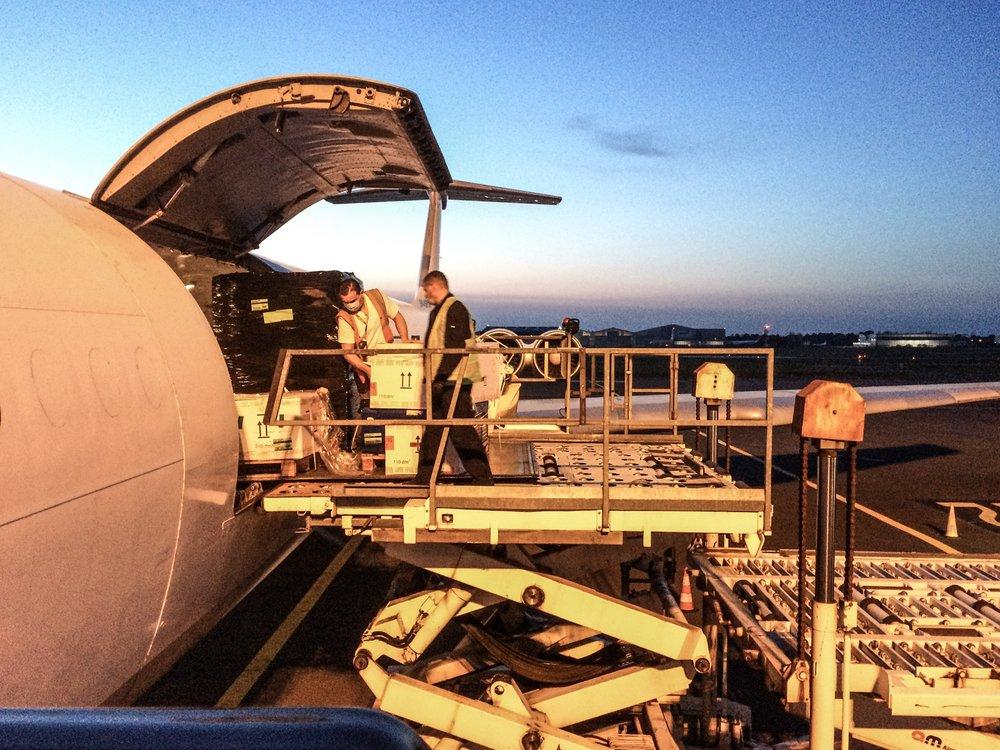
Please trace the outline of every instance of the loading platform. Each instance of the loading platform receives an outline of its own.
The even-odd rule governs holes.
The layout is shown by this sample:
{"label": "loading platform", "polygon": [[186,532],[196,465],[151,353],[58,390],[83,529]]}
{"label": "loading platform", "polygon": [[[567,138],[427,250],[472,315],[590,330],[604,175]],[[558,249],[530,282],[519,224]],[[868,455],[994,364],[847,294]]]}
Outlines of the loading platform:
{"label": "loading platform", "polygon": [[[266,511],[297,513],[305,527],[330,526],[383,543],[388,554],[430,574],[432,586],[389,601],[364,631],[353,664],[374,695],[376,706],[412,722],[429,746],[449,750],[471,747],[551,748],[676,747],[683,741],[682,717],[701,711],[699,738],[742,740],[750,715],[726,698],[727,655],[735,643],[792,712],[811,719],[813,731],[834,712],[825,747],[832,747],[834,725],[841,729],[841,748],[853,737],[887,748],[997,748],[997,736],[956,728],[955,721],[974,728],[1000,720],[1000,558],[948,558],[854,554],[848,602],[841,595],[839,624],[810,615],[833,606],[811,582],[820,574],[809,556],[801,585],[796,554],[760,552],[771,527],[772,355],[770,350],[599,350],[569,347],[570,337],[543,357],[541,380],[563,386],[561,406],[549,421],[488,412],[471,420],[454,418],[454,399],[445,419],[380,420],[383,425],[475,425],[483,430],[495,485],[477,487],[440,474],[444,440],[428,485],[352,473],[312,472],[264,489],[263,506]],[[627,562],[620,558],[622,585],[613,595],[581,584],[578,554],[598,556],[575,545],[653,545],[654,533],[696,533],[707,548],[692,555],[706,592],[701,629],[688,624],[668,590],[657,554]],[[728,420],[732,372],[715,362],[728,358],[765,360],[767,404],[759,419]],[[764,486],[750,487],[733,478],[729,464],[729,429],[762,429]],[[280,426],[343,427],[372,424],[371,420],[285,420],[280,417],[280,396],[292,356],[338,356],[334,350],[284,352],[270,396],[266,423]],[[644,356],[665,365],[665,387],[641,389],[663,395],[662,410],[639,420],[633,408],[638,361]],[[819,625],[833,636],[820,642],[826,661],[835,641],[839,698],[809,704],[820,679],[810,634]],[[644,570],[662,605],[643,608],[622,600],[633,580],[624,568]],[[693,375],[696,414],[681,416],[676,408],[684,356],[703,361]],[[887,718],[867,727],[855,721],[855,708],[864,701],[881,707]],[[835,493],[836,462],[825,455],[817,498]],[[465,636],[442,648],[439,638],[453,622]],[[601,416],[587,413],[592,395],[600,396]],[[701,696],[686,695],[698,674]],[[843,578],[846,564],[841,557],[833,568]],[[525,353],[517,347],[505,348],[507,358]],[[427,356],[473,350],[433,350]],[[810,613],[798,603],[816,600]]]}
{"label": "loading platform", "polygon": [[[682,444],[630,444],[611,448],[607,487],[602,483],[599,445],[554,442],[527,441],[511,452],[510,445],[492,444],[488,454],[499,481],[491,487],[438,483],[432,510],[429,487],[351,480],[305,479],[282,483],[265,493],[264,508],[269,511],[289,511],[301,514],[310,525],[334,525],[349,531],[362,530],[379,542],[521,543],[570,544],[622,544],[623,534],[642,534],[645,546],[650,546],[653,532],[722,533],[749,537],[751,548],[758,549],[763,540],[766,497],[763,489],[743,486],[709,465]],[[497,455],[514,453],[533,460],[519,461],[519,474],[513,475]]]}
{"label": "loading platform", "polygon": [[[592,349],[557,347],[562,364],[544,369],[536,379],[512,377],[511,383],[538,382],[554,383],[564,393],[560,412],[544,423],[514,415],[435,419],[297,420],[280,418],[280,395],[294,356],[342,356],[342,350],[285,350],[278,365],[265,420],[270,426],[343,427],[380,425],[473,425],[488,432],[487,454],[497,484],[488,488],[452,482],[439,474],[441,455],[428,486],[357,474],[338,476],[315,472],[275,485],[264,494],[263,506],[266,511],[299,513],[307,526],[329,525],[370,535],[375,541],[413,543],[472,543],[621,544],[625,535],[640,534],[648,547],[654,533],[727,533],[756,553],[771,529],[770,472],[766,470],[763,486],[753,488],[734,480],[723,466],[684,444],[684,431],[715,436],[719,429],[759,429],[765,433],[763,463],[770,467],[772,432],[770,409],[758,419],[728,420],[708,411],[684,418],[677,413],[682,361],[727,360],[754,361],[767,376],[767,394],[772,394],[773,355],[771,350]],[[639,420],[632,412],[635,393],[662,395],[662,409]],[[636,373],[644,359],[655,369],[658,365],[663,388],[635,387]],[[597,394],[603,401],[600,416],[587,411],[588,397]],[[501,351],[508,358],[537,349],[508,347]],[[424,350],[425,357],[476,350]]]}
{"label": "loading platform", "polygon": [[[445,439],[441,442],[428,485],[357,473],[309,472],[265,489],[262,504],[266,511],[299,514],[305,526],[336,526],[349,536],[365,535],[383,544],[388,554],[430,574],[437,585],[388,601],[363,634],[353,664],[382,709],[413,722],[432,747],[589,748],[624,746],[677,747],[673,711],[694,678],[712,669],[706,636],[673,607],[644,608],[581,584],[576,566],[557,563],[564,545],[653,545],[654,533],[722,534],[756,554],[770,529],[771,379],[774,358],[770,350],[620,350],[571,348],[571,335],[547,338],[536,376],[522,377],[511,367],[504,387],[539,381],[562,391],[561,408],[547,420],[489,409],[473,419],[455,417],[455,398],[443,419],[283,419],[280,398],[294,356],[342,356],[342,350],[285,350],[278,363],[264,421],[269,425],[317,429],[404,425],[452,427],[469,424],[481,429],[495,485],[472,486],[441,474]],[[677,398],[684,361],[699,364],[709,358],[753,362],[768,384],[768,409],[759,419],[731,420],[720,416],[722,403],[732,394],[707,400],[705,414],[679,415]],[[751,487],[735,480],[717,452],[719,429],[759,429],[763,431],[765,478],[763,486]],[[643,706],[642,736],[621,728],[614,714]],[[632,408],[637,391],[662,398],[659,408],[640,417]],[[443,651],[438,637],[454,622],[466,632],[458,644]],[[644,357],[662,383],[658,386],[636,386]],[[505,346],[500,355],[506,360],[540,353],[535,347]],[[476,350],[423,350],[424,358],[455,353],[471,356]],[[595,394],[602,401],[599,417],[587,405]],[[706,448],[700,452],[685,443],[705,436]],[[431,403],[430,384],[425,382],[425,404]]]}

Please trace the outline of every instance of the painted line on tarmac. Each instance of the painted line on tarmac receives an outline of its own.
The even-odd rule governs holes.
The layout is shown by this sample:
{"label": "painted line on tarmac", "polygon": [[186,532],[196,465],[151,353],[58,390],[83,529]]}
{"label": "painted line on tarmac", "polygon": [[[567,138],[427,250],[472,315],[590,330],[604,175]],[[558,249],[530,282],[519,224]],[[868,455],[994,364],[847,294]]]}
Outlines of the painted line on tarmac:
{"label": "painted line on tarmac", "polygon": [[257,653],[251,661],[218,701],[215,708],[238,708],[281,650],[365,538],[365,535],[358,534],[350,538],[319,576],[293,609]]}
{"label": "painted line on tarmac", "polygon": [[[910,527],[863,504],[856,501],[854,506],[857,510],[893,527],[945,553],[955,555],[963,555],[964,553],[930,536]],[[730,443],[732,450],[759,463],[764,464],[762,459]],[[778,466],[772,462],[772,470],[796,480],[800,479],[797,475]],[[843,495],[837,494],[837,500],[846,504],[846,499]],[[817,485],[811,481],[807,481],[808,486],[813,489],[817,489]],[[724,440],[719,442],[725,444]]]}

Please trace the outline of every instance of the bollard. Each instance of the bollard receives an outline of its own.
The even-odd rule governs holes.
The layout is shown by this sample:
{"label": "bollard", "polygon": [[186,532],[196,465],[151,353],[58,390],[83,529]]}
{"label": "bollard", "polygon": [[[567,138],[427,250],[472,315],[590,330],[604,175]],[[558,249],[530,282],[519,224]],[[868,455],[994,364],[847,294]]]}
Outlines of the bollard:
{"label": "bollard", "polygon": [[957,527],[956,513],[954,505],[949,505],[949,509],[946,527],[946,531],[945,536],[948,538],[959,538],[959,535]]}
{"label": "bollard", "polygon": [[[816,566],[812,614],[810,688],[810,747],[814,750],[834,750],[835,715],[834,710],[837,686],[837,637],[838,615],[834,588],[835,562],[834,538],[837,470],[837,452],[863,440],[865,400],[849,385],[816,379],[796,395],[792,426],[804,441],[809,440],[818,450]],[[799,576],[806,572],[800,569]]]}

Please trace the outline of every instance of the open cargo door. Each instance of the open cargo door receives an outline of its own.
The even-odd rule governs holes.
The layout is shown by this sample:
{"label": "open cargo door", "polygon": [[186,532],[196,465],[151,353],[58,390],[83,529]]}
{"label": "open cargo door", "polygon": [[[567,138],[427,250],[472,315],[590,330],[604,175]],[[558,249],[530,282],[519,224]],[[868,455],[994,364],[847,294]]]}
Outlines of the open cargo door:
{"label": "open cargo door", "polygon": [[162,122],[128,151],[103,179],[90,200],[149,242],[229,260],[241,257],[299,212],[322,199],[348,203],[426,198],[433,192],[446,200],[452,187],[455,199],[557,204],[557,197],[453,181],[417,96],[411,91],[383,83],[331,75],[307,75],[267,79],[240,85],[209,96]]}
{"label": "open cargo door", "polygon": [[416,94],[394,86],[346,77],[320,75],[268,79],[233,87],[203,99],[164,121],[133,146],[100,182],[91,201],[136,231],[143,239],[190,252],[205,252],[231,258],[247,253],[296,214],[320,200],[362,187],[445,191],[452,179]]}

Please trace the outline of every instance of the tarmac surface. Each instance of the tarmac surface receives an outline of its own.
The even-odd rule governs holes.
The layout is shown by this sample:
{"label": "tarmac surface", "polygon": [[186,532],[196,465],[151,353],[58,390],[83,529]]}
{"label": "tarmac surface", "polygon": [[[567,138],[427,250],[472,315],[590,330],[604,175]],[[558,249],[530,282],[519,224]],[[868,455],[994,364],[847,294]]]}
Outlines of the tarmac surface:
{"label": "tarmac surface", "polygon": [[[857,549],[874,551],[964,554],[994,554],[1000,552],[1000,474],[996,458],[1000,439],[1000,403],[993,402],[879,415],[867,419],[865,440],[859,451]],[[292,706],[341,705],[370,706],[372,698],[350,665],[361,632],[386,600],[397,565],[374,545],[365,543],[328,587],[250,689],[242,704]],[[327,533],[312,533],[303,544],[140,700],[141,705],[214,706],[240,675],[339,550],[342,541]],[[775,429],[774,528],[766,549],[797,547],[798,440],[788,427]],[[758,486],[763,480],[762,464],[733,450],[733,475]],[[762,439],[734,429],[731,440],[736,450],[759,453]],[[948,502],[957,503],[958,539],[945,538]],[[838,547],[842,546],[845,505],[837,503]],[[846,454],[841,454],[839,492],[846,491]],[[809,525],[809,547],[814,546],[814,529]],[[754,680],[753,673],[739,674],[739,680]],[[687,539],[668,540],[682,549]]]}

